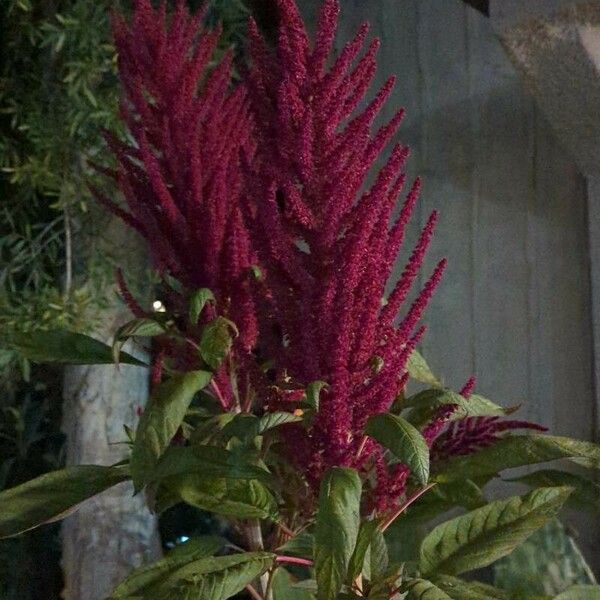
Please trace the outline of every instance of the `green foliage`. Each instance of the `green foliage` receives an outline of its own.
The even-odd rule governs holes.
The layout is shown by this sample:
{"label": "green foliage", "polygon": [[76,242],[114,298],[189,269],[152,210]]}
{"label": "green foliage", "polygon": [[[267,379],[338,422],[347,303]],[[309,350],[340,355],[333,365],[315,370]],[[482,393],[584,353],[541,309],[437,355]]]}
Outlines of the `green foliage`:
{"label": "green foliage", "polygon": [[360,501],[362,486],[358,474],[351,469],[333,468],[326,474],[321,484],[315,530],[315,569],[318,588],[317,599],[322,600],[331,600],[335,599],[345,580],[359,532],[360,522]]}
{"label": "green foliage", "polygon": [[205,371],[193,371],[182,374],[177,374],[156,388],[152,395],[146,408],[140,419],[136,433],[131,456],[131,471],[135,488],[139,490],[148,480],[149,475],[181,426],[189,406],[195,394],[209,384],[212,375]]}
{"label": "green foliage", "polygon": [[176,570],[160,583],[152,586],[140,597],[144,600],[169,600],[173,599],[192,600],[199,598],[210,600],[225,600],[232,597],[265,571],[272,566],[275,557],[272,553],[260,552],[249,552],[245,553],[226,556],[201,558],[190,562]]}
{"label": "green foliage", "polygon": [[206,288],[201,288],[191,295],[189,303],[189,322],[194,325],[197,324],[199,317],[203,309],[208,302],[214,302],[215,299],[212,291]]}
{"label": "green foliage", "polygon": [[453,458],[440,466],[435,478],[439,481],[446,481],[491,476],[505,469],[541,463],[564,458],[579,459],[585,459],[595,463],[600,462],[600,446],[595,444],[563,437],[537,434],[509,436],[486,448],[477,453],[462,457]]}
{"label": "green foliage", "polygon": [[[115,590],[111,599],[230,598],[249,585],[277,598],[331,600],[357,599],[388,600],[399,598],[469,600],[510,600],[544,597],[546,593],[591,594],[592,599],[598,588],[576,587],[595,583],[581,576],[584,562],[562,563],[547,550],[558,550],[562,559],[567,555],[565,536],[546,541],[534,534],[554,519],[568,498],[597,512],[596,483],[578,474],[548,469],[517,478],[534,488],[529,494],[488,502],[482,488],[499,470],[561,458],[586,459],[592,466],[598,462],[600,448],[593,444],[547,435],[507,436],[481,452],[435,464],[434,479],[429,483],[429,451],[420,430],[398,414],[386,413],[370,418],[364,432],[389,450],[388,464],[406,463],[412,474],[402,508],[390,514],[369,514],[364,494],[370,478],[348,468],[331,468],[322,480],[317,505],[290,502],[288,475],[280,470],[288,458],[279,454],[286,424],[300,425],[319,409],[318,396],[325,383],[315,382],[306,388],[303,403],[311,407],[302,414],[280,411],[257,414],[224,410],[213,395],[211,371],[173,372],[167,367],[165,380],[156,388],[131,440],[131,457],[120,467],[77,467],[48,474],[0,493],[0,535],[13,535],[61,517],[86,498],[131,476],[137,492],[145,488],[154,509],[160,513],[181,503],[226,519],[242,539],[200,539],[135,572]],[[33,333],[19,335],[20,348],[32,358],[65,362],[106,363],[113,359],[111,348],[83,335],[64,332]],[[117,334],[117,339],[155,334],[183,339],[173,316],[165,314],[158,321],[134,320]],[[522,573],[519,577],[526,589],[514,588],[505,574],[530,565],[532,555],[541,561],[531,570],[556,574],[558,564],[567,572],[562,585],[550,590]],[[214,334],[216,321],[231,331],[231,324],[218,316],[201,330],[211,332],[210,354],[220,362],[229,358],[231,340]],[[436,387],[408,400],[407,406],[414,411],[421,402],[437,408],[458,395]],[[496,587],[456,577],[492,564],[498,560]],[[474,411],[494,414],[505,410],[485,399],[476,398]],[[469,512],[447,520],[440,517],[456,507]],[[275,543],[278,526],[290,536],[283,544]],[[261,536],[250,535],[247,526],[258,527]],[[291,522],[299,523],[295,533],[288,528]]]}
{"label": "green foliage", "polygon": [[230,351],[233,341],[232,334],[237,334],[237,328],[231,321],[221,316],[218,316],[204,327],[200,342],[199,352],[202,358],[211,368],[216,369],[219,367]]}
{"label": "green foliage", "polygon": [[[34,362],[73,364],[111,364],[115,362],[115,353],[109,346],[91,337],[79,333],[62,330],[53,330],[49,331],[16,332],[7,338],[7,344],[24,357]],[[117,351],[117,357],[120,362],[145,367],[145,363],[126,353]]]}
{"label": "green foliage", "polygon": [[0,538],[17,535],[39,525],[62,518],[84,500],[128,478],[123,468],[86,465],[74,467],[52,472],[10,489],[0,492]]}
{"label": "green foliage", "polygon": [[431,575],[441,573],[453,575],[484,567],[509,553],[524,541],[534,532],[554,517],[571,492],[571,488],[542,488],[522,497],[517,496],[504,500],[498,500],[468,513],[437,526],[422,542],[419,566],[422,573]]}
{"label": "green foliage", "polygon": [[429,449],[425,440],[419,431],[410,423],[401,417],[388,413],[372,416],[366,426],[365,432],[391,451],[397,460],[409,466],[422,485],[426,484],[429,477]]}
{"label": "green foliage", "polygon": [[442,387],[441,383],[433,373],[421,353],[416,350],[414,350],[408,359],[407,368],[411,378],[416,381],[426,384],[434,388]]}
{"label": "green foliage", "polygon": [[164,578],[172,574],[181,567],[193,561],[213,555],[224,546],[225,540],[215,536],[204,536],[192,539],[185,544],[173,549],[162,559],[154,563],[139,568],[130,575],[116,587],[111,596],[111,600],[115,600],[145,593]]}

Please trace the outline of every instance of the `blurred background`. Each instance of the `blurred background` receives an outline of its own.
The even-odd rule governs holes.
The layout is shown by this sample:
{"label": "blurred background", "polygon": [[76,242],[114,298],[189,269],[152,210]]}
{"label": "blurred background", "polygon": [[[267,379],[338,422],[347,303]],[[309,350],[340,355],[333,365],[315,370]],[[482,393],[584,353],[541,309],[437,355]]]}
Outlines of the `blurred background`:
{"label": "blurred background", "polygon": [[[422,350],[436,373],[455,389],[474,373],[480,393],[505,405],[522,404],[521,417],[545,424],[551,432],[600,442],[600,418],[597,381],[600,358],[600,1],[544,0],[342,0],[338,49],[365,20],[382,42],[377,83],[396,73],[398,82],[384,118],[403,105],[408,113],[399,138],[413,148],[408,175],[422,175],[424,188],[414,233],[435,207],[442,215],[427,267],[443,255],[449,258],[448,272],[425,319],[429,328]],[[153,282],[140,242],[94,204],[87,189],[91,183],[114,195],[89,167],[88,161],[107,162],[101,128],[118,129],[118,81],[109,30],[110,8],[128,9],[128,3],[111,0],[1,0],[0,9],[0,327],[2,333],[64,327],[105,337],[129,316],[115,293],[115,269],[121,267],[132,290],[151,305]],[[95,367],[54,368],[32,365],[0,345],[0,490],[67,463],[113,462],[122,456],[123,423],[134,424],[148,391],[147,375],[138,369]],[[19,538],[0,542],[0,600],[95,600],[131,568],[199,532],[221,527],[197,511],[179,509],[166,514],[159,522],[125,486],[92,501],[65,524],[48,526]],[[600,523],[589,515],[570,515],[563,526],[556,524],[522,554],[504,562],[492,576],[514,586],[520,580],[543,589],[550,577],[584,583],[600,570]],[[267,30],[276,27],[273,0],[209,0],[207,23],[224,22],[221,52],[230,46],[243,62],[246,18],[253,12]],[[299,0],[309,24],[314,25],[318,0]]]}

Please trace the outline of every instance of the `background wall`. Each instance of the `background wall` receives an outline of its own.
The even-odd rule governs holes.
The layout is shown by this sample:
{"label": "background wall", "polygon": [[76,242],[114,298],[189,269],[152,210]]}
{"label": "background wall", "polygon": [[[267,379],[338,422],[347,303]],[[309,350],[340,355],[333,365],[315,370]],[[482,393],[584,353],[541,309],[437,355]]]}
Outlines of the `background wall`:
{"label": "background wall", "polygon": [[[430,270],[441,255],[450,258],[448,271],[424,321],[430,326],[422,350],[437,374],[456,390],[472,373],[478,377],[478,392],[506,405],[524,403],[520,415],[548,426],[552,432],[591,440],[594,429],[594,400],[585,181],[534,104],[492,30],[489,20],[460,0],[343,0],[339,40],[346,41],[363,21],[370,21],[373,34],[382,39],[377,83],[381,84],[393,72],[399,79],[385,116],[390,117],[395,106],[405,106],[408,113],[399,137],[413,148],[408,173],[423,175],[424,187],[418,218],[422,225],[433,207],[440,209],[441,217],[426,269]],[[599,535],[580,524],[587,556],[600,563]],[[316,2],[306,4],[306,11],[314,15]]]}

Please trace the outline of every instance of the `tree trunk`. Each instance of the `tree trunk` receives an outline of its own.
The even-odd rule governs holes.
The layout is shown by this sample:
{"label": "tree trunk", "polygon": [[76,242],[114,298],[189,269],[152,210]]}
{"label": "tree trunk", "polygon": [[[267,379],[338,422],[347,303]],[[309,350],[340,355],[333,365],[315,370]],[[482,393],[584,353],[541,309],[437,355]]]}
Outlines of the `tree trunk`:
{"label": "tree trunk", "polygon": [[[143,493],[134,497],[131,482],[125,482],[90,500],[64,522],[62,536],[65,585],[63,596],[66,600],[100,600],[107,597],[118,582],[122,580],[130,571],[144,562],[156,559],[160,554],[160,543],[157,528],[157,520],[146,507]],[[67,465],[86,464],[112,465],[127,456],[126,437],[123,424],[134,426],[137,420],[137,409],[145,405],[148,393],[148,370],[140,367],[107,365],[103,366],[70,366],[65,369],[63,395],[64,399],[63,428],[67,438]],[[99,246],[111,247],[130,264],[132,256],[141,257],[139,242],[130,230],[125,231],[120,223],[111,222],[108,228],[104,228],[104,239]],[[132,318],[129,311],[112,293],[106,296],[115,300],[100,312],[101,329],[93,334],[109,343],[117,327]]]}

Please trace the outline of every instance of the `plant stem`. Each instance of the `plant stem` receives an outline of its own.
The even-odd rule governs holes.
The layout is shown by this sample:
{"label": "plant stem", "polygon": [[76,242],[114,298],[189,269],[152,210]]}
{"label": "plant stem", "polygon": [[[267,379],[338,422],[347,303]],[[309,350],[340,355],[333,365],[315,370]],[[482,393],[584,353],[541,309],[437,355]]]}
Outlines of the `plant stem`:
{"label": "plant stem", "polygon": [[286,563],[291,564],[296,564],[306,566],[313,566],[313,560],[305,559],[297,557],[282,555],[276,557],[276,562]]}
{"label": "plant stem", "polygon": [[222,407],[225,411],[226,411],[230,410],[218,386],[214,380],[215,379],[211,380],[210,386],[214,393],[216,397],[219,401]]}
{"label": "plant stem", "polygon": [[[259,551],[264,550],[264,545],[260,521],[257,519],[253,519],[248,521],[245,532],[246,532],[246,536],[248,548],[253,551]],[[264,595],[264,600],[272,600],[272,595],[269,589],[269,573],[264,573],[260,578],[261,587]]]}
{"label": "plant stem", "polygon": [[247,584],[245,587],[246,590],[254,600],[263,600],[263,598],[256,590],[251,584]]}
{"label": "plant stem", "polygon": [[402,505],[383,522],[380,528],[382,532],[386,530],[393,522],[396,518],[402,514],[407,508],[429,490],[437,484],[435,482],[429,484],[423,488],[419,489],[415,493],[408,497]]}

